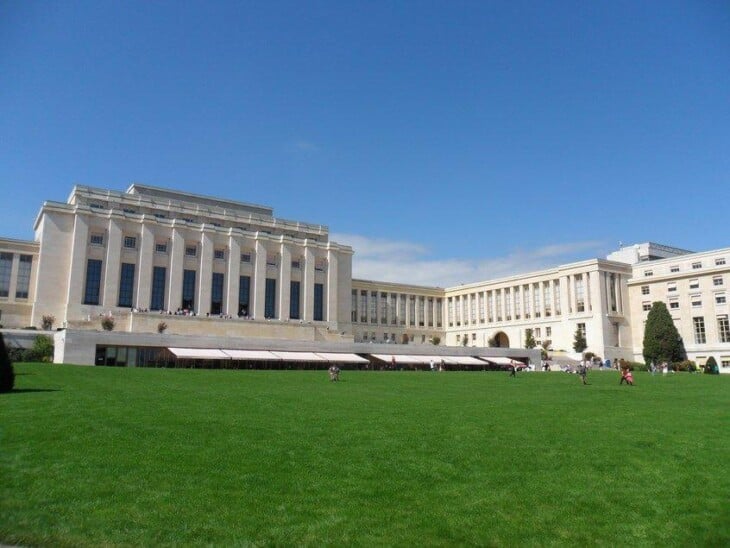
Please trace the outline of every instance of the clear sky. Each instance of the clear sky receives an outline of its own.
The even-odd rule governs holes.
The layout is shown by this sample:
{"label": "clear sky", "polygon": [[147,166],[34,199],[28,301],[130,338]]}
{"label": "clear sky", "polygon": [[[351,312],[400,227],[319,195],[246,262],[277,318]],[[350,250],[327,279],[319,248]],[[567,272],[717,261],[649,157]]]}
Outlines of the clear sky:
{"label": "clear sky", "polygon": [[451,285],[603,255],[618,245],[650,240],[695,250],[729,247],[728,214],[730,191],[730,3],[726,1],[601,1],[287,2],[94,1],[30,2],[7,0],[0,9],[0,236],[31,240],[33,222],[43,200],[65,201],[74,183],[121,190],[136,182],[273,206],[276,217],[328,224],[335,240],[355,247],[355,277],[438,285]]}

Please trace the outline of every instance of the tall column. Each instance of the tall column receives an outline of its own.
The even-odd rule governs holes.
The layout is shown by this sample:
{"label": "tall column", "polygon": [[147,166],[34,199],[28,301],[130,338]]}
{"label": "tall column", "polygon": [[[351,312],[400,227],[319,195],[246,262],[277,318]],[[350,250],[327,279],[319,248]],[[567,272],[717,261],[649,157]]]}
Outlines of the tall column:
{"label": "tall column", "polygon": [[280,245],[280,256],[278,288],[278,319],[283,320],[289,319],[290,315],[291,289],[291,251],[287,243],[283,242]]}
{"label": "tall column", "polygon": [[557,305],[556,292],[559,291],[559,284],[556,288],[555,280],[550,280],[551,298],[551,305],[552,315],[554,316],[558,315]]}
{"label": "tall column", "polygon": [[137,288],[136,307],[139,309],[146,309],[150,307],[153,262],[154,240],[154,235],[151,229],[146,223],[141,224],[141,240],[138,261],[138,269],[136,283]]}
{"label": "tall column", "polygon": [[253,299],[253,317],[257,320],[263,320],[265,308],[265,290],[267,262],[267,252],[266,248],[260,240],[256,238],[255,245],[254,274],[253,279],[253,287],[252,291]]}
{"label": "tall column", "polygon": [[240,278],[240,244],[233,235],[230,235],[228,245],[227,284],[225,313],[233,317],[238,317]]}
{"label": "tall column", "polygon": [[106,244],[104,284],[101,304],[107,308],[116,307],[118,303],[119,281],[121,269],[120,264],[120,258],[122,247],[122,231],[120,225],[115,219],[111,218],[108,223]]}
{"label": "tall column", "polygon": [[[169,268],[167,294],[167,303],[168,309],[174,312],[182,305],[182,287],[185,251],[185,242],[183,234],[179,228],[174,227],[171,234],[171,238],[169,246]],[[198,302],[196,308],[200,311],[200,302]]]}
{"label": "tall column", "polygon": [[210,235],[202,230],[201,235],[200,269],[199,267],[200,279],[198,289],[198,309],[200,314],[203,315],[210,313],[211,301],[212,271],[213,261],[213,241]]}
{"label": "tall column", "polygon": [[[338,308],[339,300],[338,296],[339,286],[338,256],[336,252],[330,249],[327,255],[328,260],[327,269],[326,303],[326,314],[325,319],[329,322],[338,322]],[[385,302],[380,304],[381,308],[385,303],[387,306],[387,292],[385,295]]]}
{"label": "tall column", "polygon": [[601,282],[602,273],[598,271],[591,271],[588,275],[590,282],[591,308],[594,313],[600,313],[603,317],[608,311],[604,304],[606,300],[602,298],[604,294]]}
{"label": "tall column", "polygon": [[[303,305],[302,316],[305,321],[312,321],[313,315],[315,267],[315,256],[312,248],[305,244],[304,253],[304,266],[302,286],[301,288],[303,297],[302,301]],[[369,310],[365,310],[365,316],[369,321]],[[368,299],[370,298],[368,289]],[[359,294],[357,299],[360,299]]]}
{"label": "tall column", "polygon": [[[84,276],[86,271],[87,259],[87,244],[89,236],[88,224],[85,218],[81,215],[77,214],[74,220],[74,227],[72,249],[72,257],[70,263],[69,275],[67,289],[67,301],[66,314],[68,315],[69,306],[77,307],[78,305],[83,304],[83,292],[85,288],[85,283]],[[68,316],[63,320],[68,321]]]}

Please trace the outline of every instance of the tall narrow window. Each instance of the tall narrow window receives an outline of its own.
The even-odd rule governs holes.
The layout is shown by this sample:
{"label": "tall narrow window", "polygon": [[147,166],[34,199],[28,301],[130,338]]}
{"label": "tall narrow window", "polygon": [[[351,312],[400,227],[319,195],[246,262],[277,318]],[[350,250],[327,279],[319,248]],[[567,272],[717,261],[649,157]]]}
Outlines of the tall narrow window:
{"label": "tall narrow window", "polygon": [[23,299],[27,299],[29,290],[32,261],[32,255],[19,255],[19,265],[16,292],[16,298]]}
{"label": "tall narrow window", "polygon": [[249,316],[250,283],[250,276],[240,276],[239,281],[239,308],[238,312],[239,316]]}
{"label": "tall narrow window", "polygon": [[408,322],[410,326],[415,326],[416,306],[416,300],[414,294],[409,297],[409,322]]}
{"label": "tall narrow window", "polygon": [[351,292],[351,321],[353,322],[357,322],[357,290],[353,289]]}
{"label": "tall narrow window", "polygon": [[183,310],[193,311],[195,308],[195,295],[196,275],[196,271],[187,269],[183,271],[182,304]]}
{"label": "tall narrow window", "polygon": [[693,317],[694,334],[695,344],[706,344],[706,334],[705,330],[704,317]]}
{"label": "tall narrow window", "polygon": [[378,324],[377,312],[378,314],[378,292],[372,291],[370,294],[370,312],[369,310],[370,323],[374,324]]}
{"label": "tall narrow window", "polygon": [[0,253],[0,297],[9,297],[9,291],[13,257],[13,253]]}
{"label": "tall narrow window", "polygon": [[223,309],[222,305],[223,303],[223,297],[224,275],[223,273],[212,273],[211,292],[211,314],[221,314]]}
{"label": "tall narrow window", "polygon": [[266,278],[265,287],[265,307],[264,314],[265,318],[275,318],[276,292],[276,279]]}
{"label": "tall narrow window", "polygon": [[118,307],[131,307],[133,302],[133,292],[135,272],[135,264],[131,263],[122,263],[121,268],[118,301]]}
{"label": "tall narrow window", "polygon": [[164,267],[155,266],[153,269],[153,273],[150,308],[152,310],[163,310],[165,304],[164,297],[166,278],[166,268]]}
{"label": "tall narrow window", "polygon": [[313,321],[323,321],[324,297],[323,284],[319,283],[315,283],[314,286]]}
{"label": "tall narrow window", "polygon": [[300,319],[300,281],[290,281],[290,306],[289,317],[292,319]]}
{"label": "tall narrow window", "polygon": [[87,264],[86,280],[85,289],[84,300],[83,304],[94,305],[98,305],[100,297],[100,290],[102,266],[102,261],[100,260],[88,259]]}
{"label": "tall narrow window", "polygon": [[380,323],[383,325],[387,325],[388,305],[388,293],[380,293],[381,314],[381,318]]}
{"label": "tall narrow window", "polygon": [[364,290],[360,290],[360,305],[359,309],[360,315],[360,323],[367,323],[368,319],[367,317],[368,303],[368,293]]}
{"label": "tall narrow window", "polygon": [[719,342],[725,343],[730,342],[730,323],[728,320],[728,315],[718,316],[717,318],[718,326]]}
{"label": "tall narrow window", "polygon": [[443,323],[442,319],[443,313],[443,303],[441,298],[438,298],[436,302],[436,327],[442,327],[442,323]]}

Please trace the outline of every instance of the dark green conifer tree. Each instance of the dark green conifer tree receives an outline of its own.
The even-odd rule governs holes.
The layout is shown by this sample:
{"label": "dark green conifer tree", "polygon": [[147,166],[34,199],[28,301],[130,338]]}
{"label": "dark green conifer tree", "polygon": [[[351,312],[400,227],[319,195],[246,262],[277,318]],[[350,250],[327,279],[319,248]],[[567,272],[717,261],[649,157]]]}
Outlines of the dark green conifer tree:
{"label": "dark green conifer tree", "polygon": [[678,362],[683,360],[685,355],[683,342],[664,302],[657,301],[653,303],[648,315],[645,327],[643,343],[643,355],[646,364],[654,363],[658,365],[664,362]]}

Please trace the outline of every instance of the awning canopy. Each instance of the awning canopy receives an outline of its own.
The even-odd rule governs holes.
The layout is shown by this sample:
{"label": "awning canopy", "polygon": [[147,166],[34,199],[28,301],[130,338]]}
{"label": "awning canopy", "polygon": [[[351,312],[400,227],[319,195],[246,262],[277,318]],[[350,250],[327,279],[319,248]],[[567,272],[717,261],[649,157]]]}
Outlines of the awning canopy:
{"label": "awning canopy", "polygon": [[320,352],[316,352],[316,354],[324,359],[329,362],[340,363],[370,363],[367,359],[361,357],[355,354],[341,353]]}
{"label": "awning canopy", "polygon": [[272,352],[259,350],[240,350],[226,349],[222,351],[233,359],[238,360],[263,361],[281,361],[281,358],[275,356]]}
{"label": "awning canopy", "polygon": [[279,357],[279,359],[286,361],[316,362],[328,361],[325,358],[321,357],[316,354],[312,352],[303,352],[281,351],[272,351],[271,353]]}
{"label": "awning canopy", "polygon": [[[447,358],[453,363],[461,365],[475,365],[480,366],[485,364],[482,360],[469,356],[448,356]],[[449,363],[449,361],[446,362]]]}
{"label": "awning canopy", "polygon": [[178,348],[171,347],[167,349],[178,358],[185,359],[230,359],[230,357],[222,351],[218,349]]}
{"label": "awning canopy", "polygon": [[481,359],[484,360],[501,365],[513,365],[511,364],[520,365],[526,365],[520,361],[513,358],[504,357],[484,356],[480,356]]}

